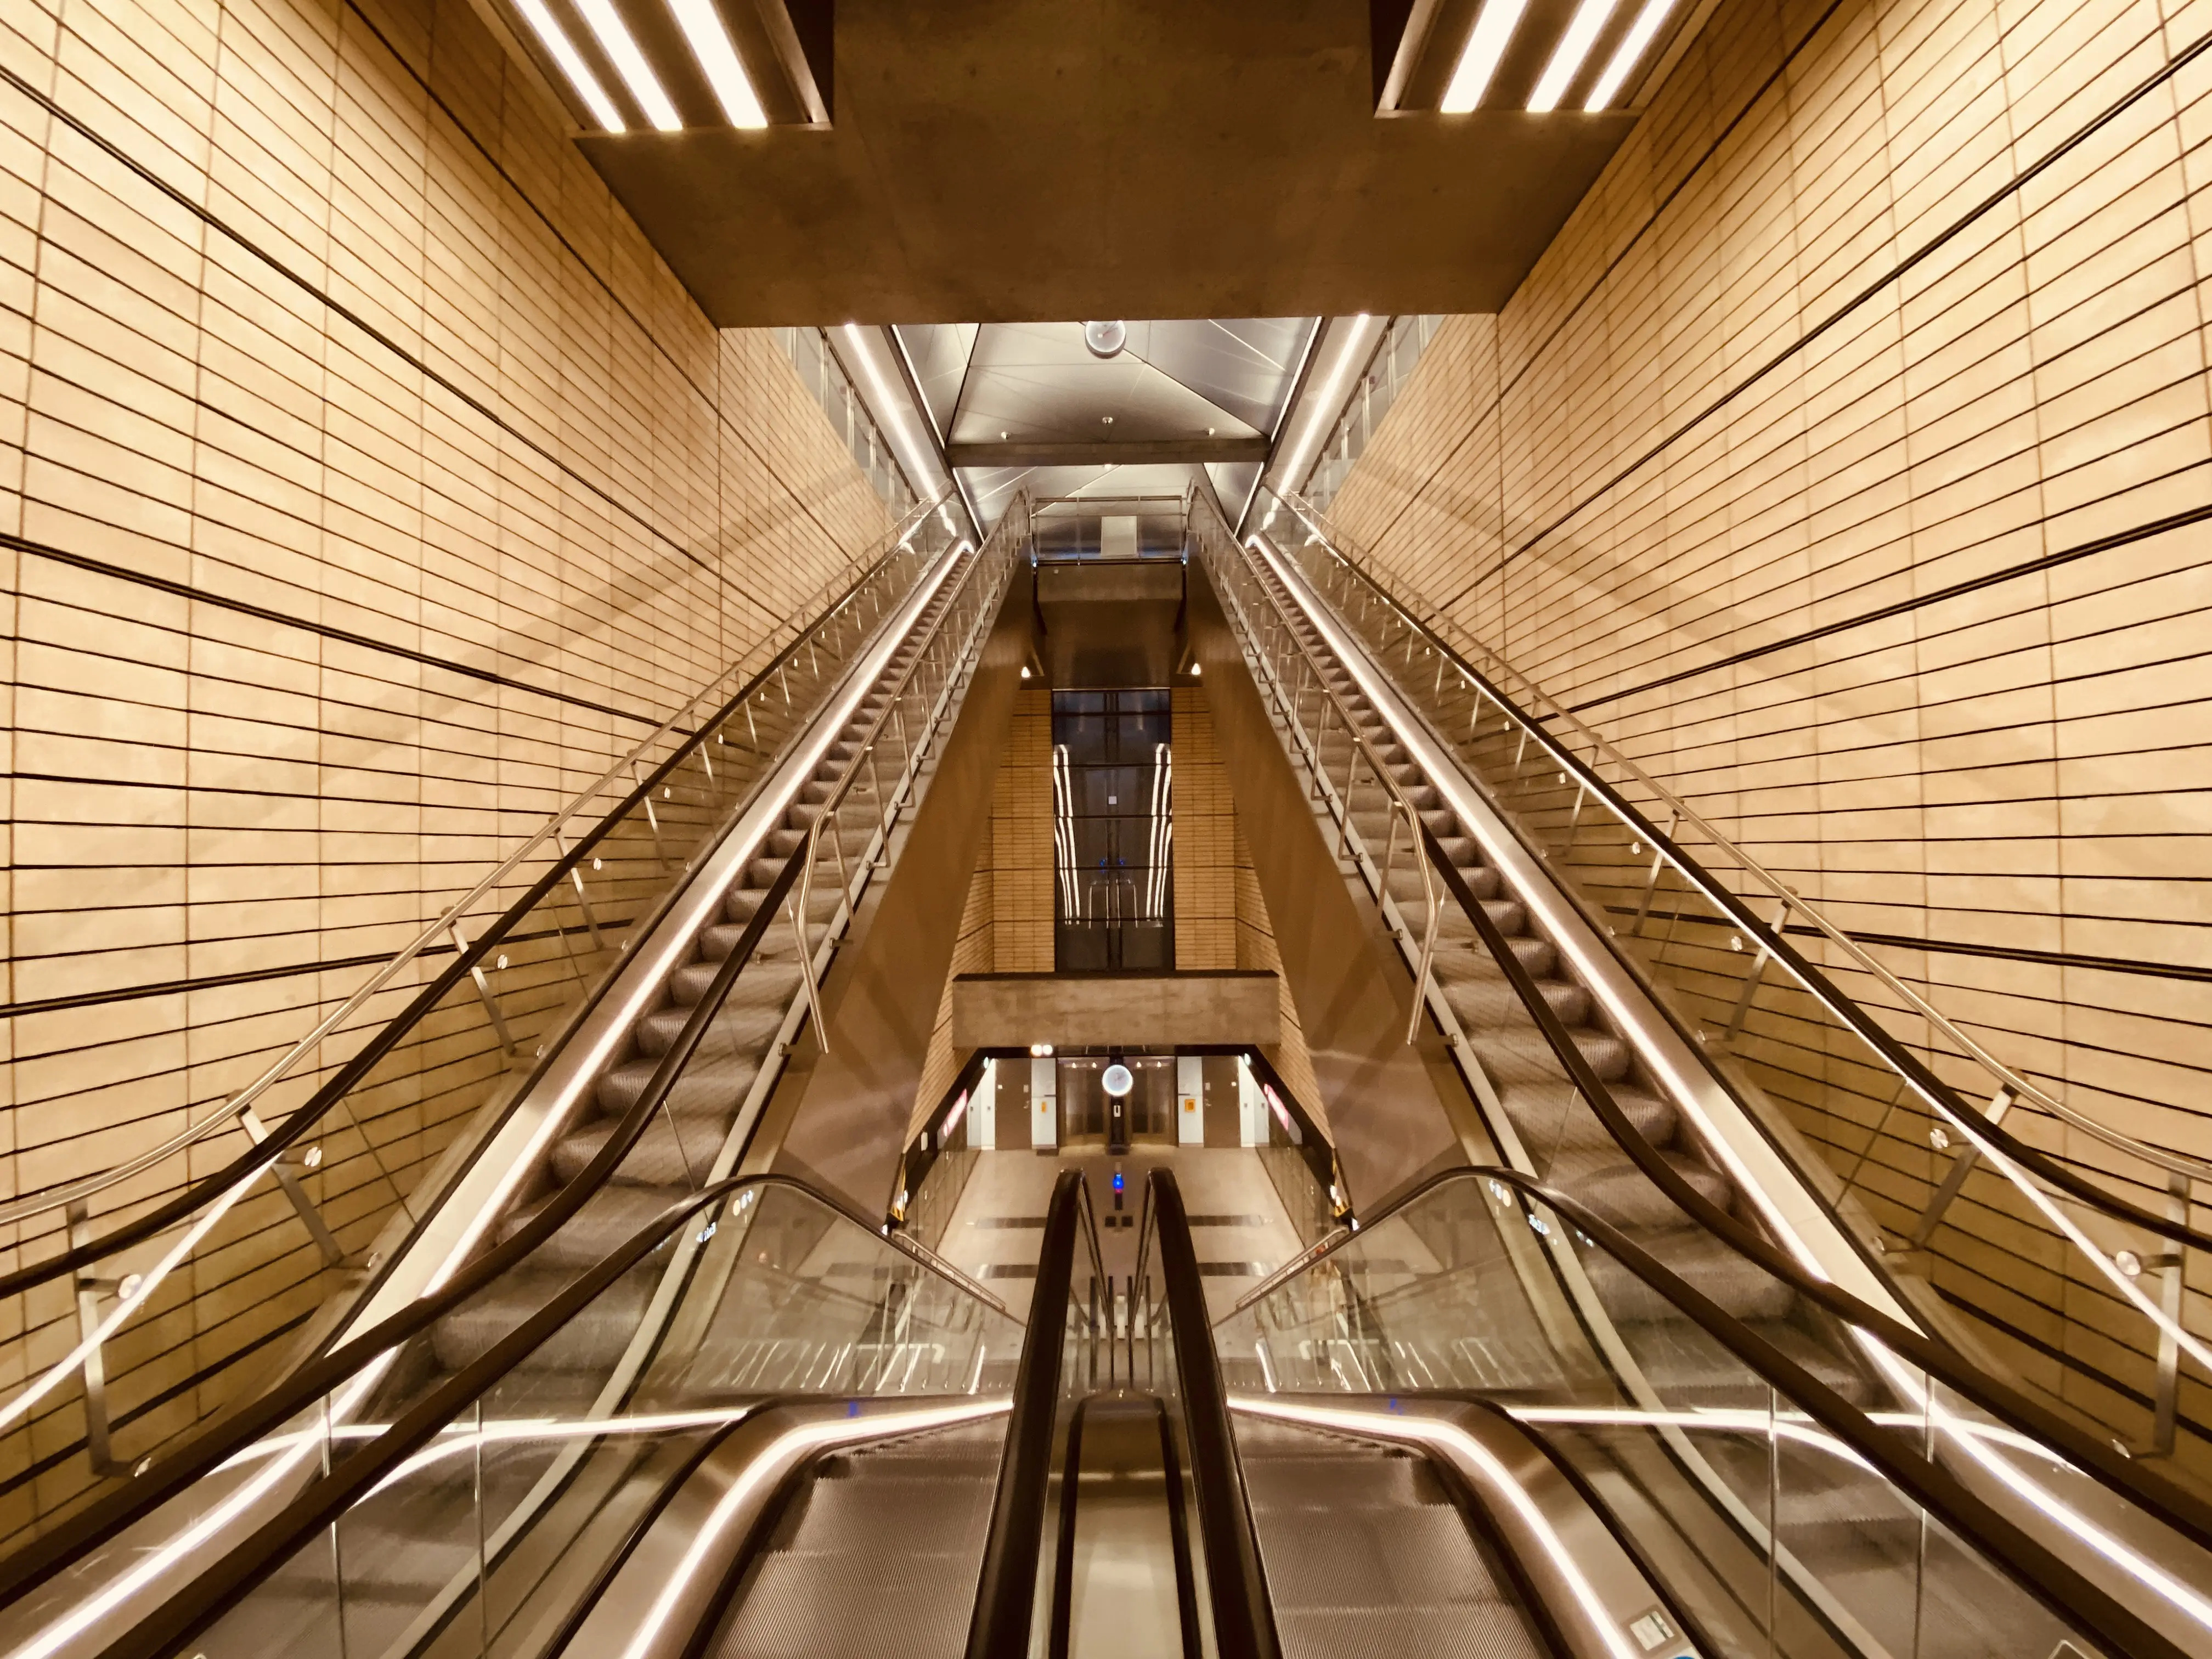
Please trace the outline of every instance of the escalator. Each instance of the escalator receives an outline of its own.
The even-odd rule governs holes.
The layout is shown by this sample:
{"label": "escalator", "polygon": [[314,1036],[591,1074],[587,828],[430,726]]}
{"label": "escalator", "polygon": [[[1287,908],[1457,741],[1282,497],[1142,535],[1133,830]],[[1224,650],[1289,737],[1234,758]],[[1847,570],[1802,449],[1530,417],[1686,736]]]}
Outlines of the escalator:
{"label": "escalator", "polygon": [[1175,1175],[1149,1176],[1133,1275],[1106,1273],[1084,1178],[1064,1170],[1043,1224],[1027,1318],[895,1226],[765,1169],[762,1107],[917,785],[1019,552],[1019,526],[954,558],[716,837],[707,830],[604,981],[308,1361],[1,1565],[12,1659],[298,1651],[381,1659],[965,1652],[976,1659],[1141,1650],[1305,1659],[1350,1653],[1652,1659],[1765,1651],[1801,1659],[2177,1659],[2212,1628],[2212,1505],[1930,1334],[1890,1273],[1836,1218],[1730,1065],[1698,1061],[1698,1037],[1627,1000],[1643,988],[1284,564],[1200,524],[1199,564],[1353,883],[1404,953],[1413,1014],[1434,1020],[1477,1108],[1467,1163],[1362,1211],[1213,1319]]}

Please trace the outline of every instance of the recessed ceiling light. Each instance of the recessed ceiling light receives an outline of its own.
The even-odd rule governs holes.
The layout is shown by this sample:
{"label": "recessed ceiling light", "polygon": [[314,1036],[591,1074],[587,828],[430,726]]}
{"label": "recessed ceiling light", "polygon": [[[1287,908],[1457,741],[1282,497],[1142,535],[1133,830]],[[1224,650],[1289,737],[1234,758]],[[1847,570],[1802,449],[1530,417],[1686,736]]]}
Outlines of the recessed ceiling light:
{"label": "recessed ceiling light", "polygon": [[1612,101],[1672,9],[1674,0],[1647,0],[1585,102],[1585,111],[1601,110]]}
{"label": "recessed ceiling light", "polygon": [[519,9],[602,128],[610,133],[623,133],[627,125],[615,106],[566,34],[540,0],[517,0]]}
{"label": "recessed ceiling light", "polygon": [[1216,428],[1210,426],[1206,429],[1206,434],[1210,437],[1216,435]]}
{"label": "recessed ceiling light", "polygon": [[765,113],[737,55],[721,17],[710,0],[670,0],[681,27],[731,125],[743,129],[760,129],[769,125]]}
{"label": "recessed ceiling light", "polygon": [[1525,9],[1526,0],[1485,0],[1440,106],[1443,112],[1467,112],[1475,108],[1481,100]]}
{"label": "recessed ceiling light", "polygon": [[577,0],[578,5],[598,40],[654,127],[664,131],[680,131],[683,124],[673,106],[650,69],[635,40],[609,0]]}
{"label": "recessed ceiling light", "polygon": [[1005,441],[1008,438],[1009,433],[1006,430],[1001,430],[999,434],[1000,440]]}
{"label": "recessed ceiling light", "polygon": [[1555,109],[1581,69],[1591,48],[1615,8],[1616,0],[1583,0],[1526,106],[1532,112],[1547,112]]}
{"label": "recessed ceiling light", "polygon": [[1114,417],[1110,415],[1107,415],[1101,417],[1102,423],[1109,425],[1113,424]]}

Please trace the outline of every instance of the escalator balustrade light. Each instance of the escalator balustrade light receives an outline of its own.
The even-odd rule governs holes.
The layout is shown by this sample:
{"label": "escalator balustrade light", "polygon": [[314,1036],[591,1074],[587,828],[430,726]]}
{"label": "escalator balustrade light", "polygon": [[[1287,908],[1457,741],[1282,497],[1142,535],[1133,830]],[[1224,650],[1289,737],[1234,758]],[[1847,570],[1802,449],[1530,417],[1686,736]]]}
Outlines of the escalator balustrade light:
{"label": "escalator balustrade light", "polygon": [[1510,1192],[1503,1182],[1492,1178],[1486,1184],[1492,1199],[1501,1206],[1508,1206],[1512,1202]]}
{"label": "escalator balustrade light", "polygon": [[1540,1236],[1547,1237],[1551,1236],[1551,1228],[1547,1221],[1543,1218],[1532,1212],[1528,1217],[1528,1223],[1532,1230]]}
{"label": "escalator balustrade light", "polygon": [[712,1239],[717,1231],[718,1224],[714,1222],[709,1222],[696,1236],[697,1242],[702,1244],[705,1244]]}

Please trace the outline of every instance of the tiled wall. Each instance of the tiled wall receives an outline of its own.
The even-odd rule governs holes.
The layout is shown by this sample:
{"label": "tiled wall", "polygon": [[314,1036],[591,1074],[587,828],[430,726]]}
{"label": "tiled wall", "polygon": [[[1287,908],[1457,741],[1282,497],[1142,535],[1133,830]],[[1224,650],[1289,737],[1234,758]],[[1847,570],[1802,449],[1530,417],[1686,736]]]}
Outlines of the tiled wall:
{"label": "tiled wall", "polygon": [[1176,963],[1179,969],[1230,969],[1238,966],[1238,887],[1235,809],[1210,710],[1200,687],[1176,686],[1171,691],[1172,775],[1172,868]]}
{"label": "tiled wall", "polygon": [[1443,612],[1445,629],[1486,641],[1691,799],[2008,1062],[2111,1122],[2202,1156],[2212,1152],[2206,981],[2212,979],[2212,432],[2208,432],[2206,124],[2212,5],[2151,0],[1783,4],[1725,0],[1600,183],[1501,315],[1451,320],[1334,503],[1338,523]]}
{"label": "tiled wall", "polygon": [[888,528],[885,509],[767,335],[714,331],[568,142],[558,109],[510,63],[465,0],[226,0],[198,7],[106,0],[24,0],[0,19],[0,512],[7,623],[7,1091],[0,1102],[0,1194],[107,1166],[241,1085],[527,830]]}

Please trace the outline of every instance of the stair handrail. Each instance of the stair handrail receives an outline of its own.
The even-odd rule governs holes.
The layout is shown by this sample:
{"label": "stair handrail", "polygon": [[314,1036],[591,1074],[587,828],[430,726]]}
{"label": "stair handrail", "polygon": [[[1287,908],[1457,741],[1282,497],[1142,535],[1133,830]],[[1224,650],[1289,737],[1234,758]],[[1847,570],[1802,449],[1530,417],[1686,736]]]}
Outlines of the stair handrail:
{"label": "stair handrail", "polygon": [[[744,669],[743,660],[724,668],[546,820],[506,858],[426,925],[354,992],[252,1080],[207,1115],[115,1166],[0,1202],[0,1227],[80,1202],[173,1157],[241,1118],[268,1091],[442,935],[451,933],[473,905],[561,831],[611,783],[639,765],[649,751]],[[948,491],[910,510],[888,536],[873,544],[875,556],[854,556],[802,602],[799,610],[823,599],[842,581],[845,590],[833,604],[806,624],[762,668],[745,677],[749,686],[786,666],[803,645],[832,622],[869,577],[906,546],[949,496]],[[688,735],[695,741],[713,722]]]}
{"label": "stair handrail", "polygon": [[[1302,521],[1315,541],[1367,585],[1412,629],[1418,631],[1462,673],[1468,686],[1548,752],[1560,767],[1575,772],[1615,812],[1628,818],[1680,874],[1780,956],[1782,926],[1766,924],[1680,848],[1673,834],[1661,830],[1554,736],[1547,721],[1566,727],[1593,752],[1655,795],[1680,823],[1692,827],[1790,915],[1796,915],[1945,1036],[1996,1083],[1992,1098],[2028,1102],[2106,1144],[2172,1174],[2212,1182],[2212,1163],[2157,1146],[2115,1128],[2045,1090],[1999,1059],[1714,824],[1497,652],[1463,628],[1455,630],[1502,679],[1510,679],[1544,714],[1534,718],[1499,690],[1489,674],[1476,669],[1390,584],[1372,557],[1334,526],[1321,510],[1295,491],[1272,491]],[[1440,608],[1430,607],[1430,619],[1443,618]]]}
{"label": "stair handrail", "polygon": [[[799,892],[790,908],[801,977],[815,1025],[817,1043],[825,1054],[830,1048],[828,1024],[823,1018],[807,921],[818,849],[825,825],[834,824],[841,807],[861,775],[861,762],[867,762],[884,834],[889,834],[888,805],[875,763],[876,748],[887,724],[896,719],[904,750],[908,757],[932,736],[930,727],[909,735],[906,731],[903,705],[908,690],[921,671],[927,651],[944,635],[941,620],[925,645],[916,650],[900,674],[895,689],[856,746],[842,775],[822,804],[805,836]],[[987,561],[1002,560],[1009,579],[1015,566],[1014,544],[1030,539],[1033,529],[1026,490],[1018,491],[975,554],[975,571],[981,572]],[[980,601],[969,633],[936,688],[940,700],[978,631],[989,628],[994,607],[1003,595],[1004,582],[993,582],[972,590]],[[853,902],[841,833],[831,839],[843,902]],[[963,582],[961,594],[950,601],[947,608],[966,602],[970,592]]]}
{"label": "stair handrail", "polygon": [[[1305,747],[1317,792],[1326,805],[1334,792],[1339,827],[1334,855],[1340,860],[1352,853],[1352,791],[1358,782],[1361,760],[1389,799],[1384,811],[1390,824],[1383,860],[1376,869],[1377,903],[1395,905],[1389,892],[1401,818],[1410,827],[1409,850],[1423,883],[1425,918],[1404,1043],[1414,1042],[1425,1001],[1442,911],[1439,890],[1419,851],[1419,832],[1425,823],[1402,786],[1352,717],[1350,708],[1328,683],[1316,653],[1304,638],[1279,623],[1276,627],[1297,649],[1298,678],[1286,693],[1269,661],[1266,663],[1267,690]],[[1328,777],[1321,748],[1332,712],[1352,745],[1341,787]],[[1209,530],[1224,540],[1233,556],[1240,556],[1236,538],[1209,498],[1194,494],[1193,523],[1201,543]],[[1216,593],[1256,647],[1261,636],[1238,597],[1224,591]],[[1319,693],[1313,732],[1307,734],[1303,710],[1308,682]]]}

